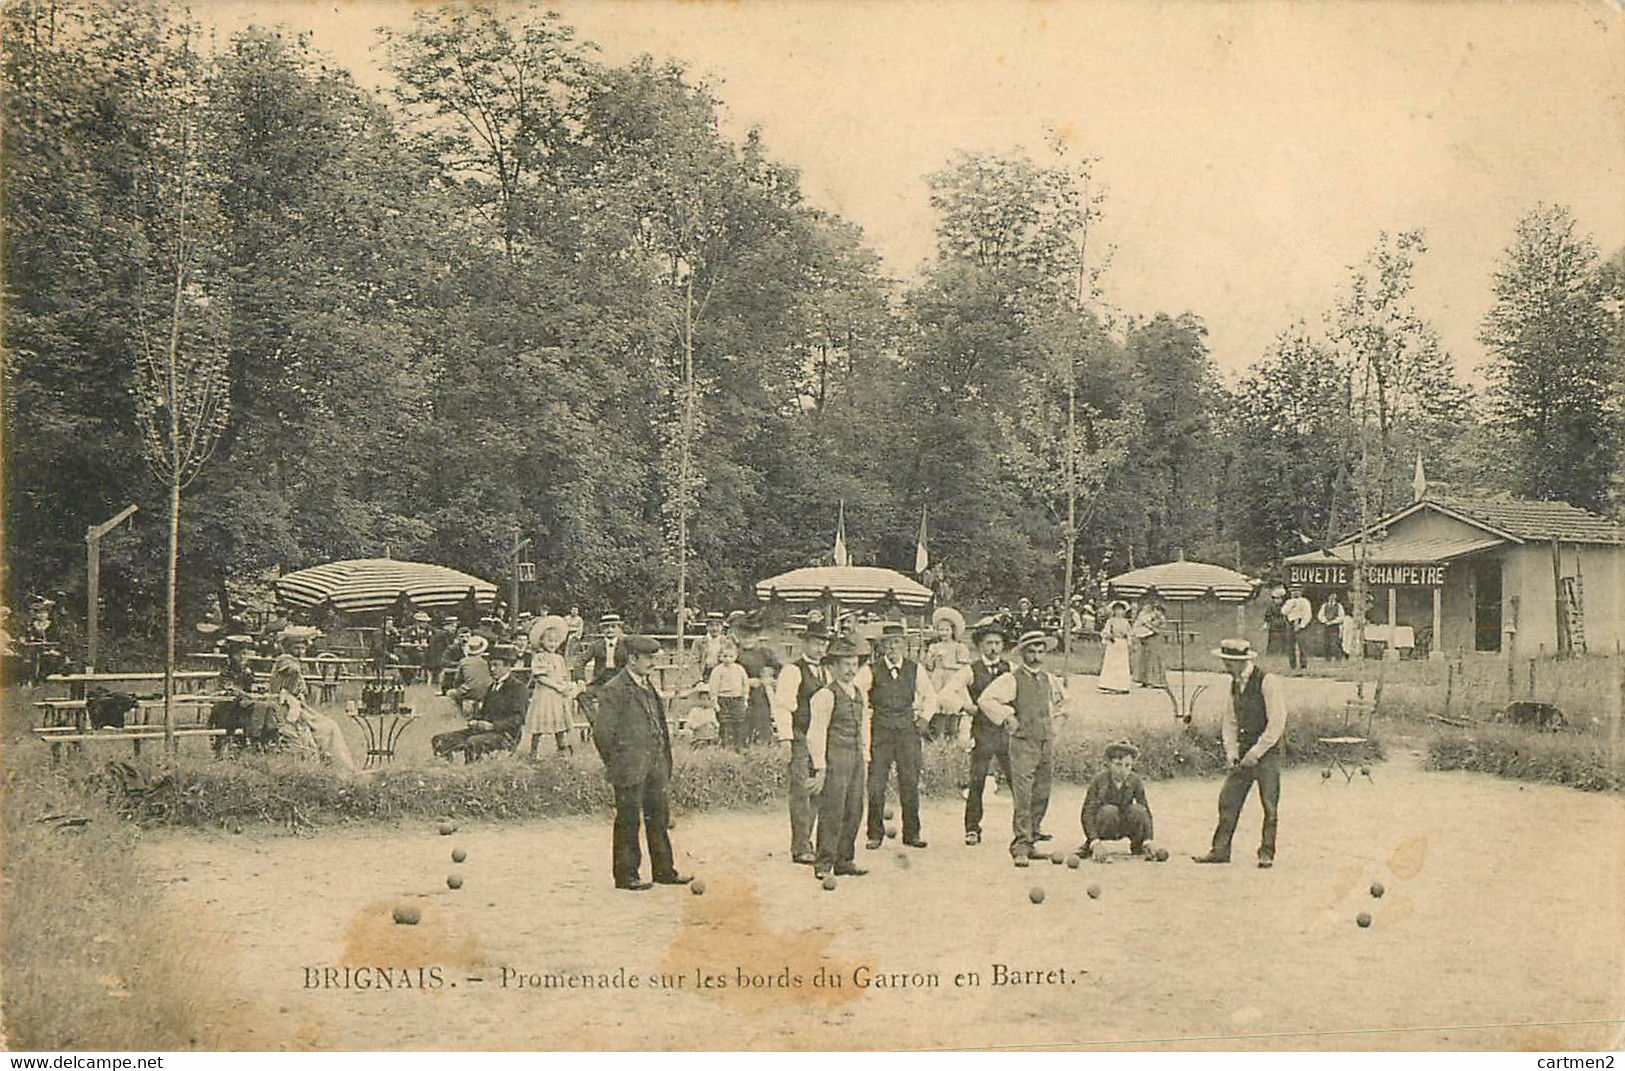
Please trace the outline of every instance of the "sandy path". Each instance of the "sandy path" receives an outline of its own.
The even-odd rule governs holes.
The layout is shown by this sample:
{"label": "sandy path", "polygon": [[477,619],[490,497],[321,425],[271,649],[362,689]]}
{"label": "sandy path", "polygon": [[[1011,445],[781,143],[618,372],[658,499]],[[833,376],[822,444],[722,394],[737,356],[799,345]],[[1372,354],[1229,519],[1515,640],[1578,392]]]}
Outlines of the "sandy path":
{"label": "sandy path", "polygon": [[[960,845],[958,807],[944,800],[927,806],[928,850],[858,851],[873,873],[826,893],[783,855],[786,823],[776,811],[681,816],[674,837],[685,866],[710,883],[704,897],[668,887],[633,895],[609,887],[609,819],[504,824],[469,824],[442,838],[430,823],[338,830],[307,838],[188,834],[154,838],[143,853],[171,904],[186,912],[223,983],[256,1000],[259,1032],[272,1046],[335,1048],[851,1048],[1203,1044],[1281,1048],[1598,1048],[1621,1036],[1618,1026],[1519,1025],[1619,1018],[1625,1003],[1625,800],[1463,774],[1425,774],[1406,759],[1377,768],[1374,783],[1322,784],[1316,771],[1288,773],[1283,793],[1282,853],[1275,871],[1189,864],[1211,830],[1216,781],[1152,785],[1161,842],[1177,853],[1173,862],[1012,869],[998,835],[976,849]],[[305,967],[440,965],[447,985],[437,990],[309,989]],[[501,989],[501,967],[528,972],[632,972],[640,988],[608,991]],[[1063,847],[1075,843],[1081,787],[1059,785],[1049,824]],[[855,988],[853,969],[936,974],[939,988]],[[1066,970],[1067,983],[993,987],[993,963],[1025,970]],[[738,968],[754,974],[800,974],[804,986],[788,990],[737,989]],[[389,909],[402,901],[422,905],[421,926],[393,926]],[[1238,837],[1238,860],[1249,857],[1259,818],[1252,801]],[[992,797],[989,829],[1007,828],[1008,799]],[[846,978],[840,989],[810,985],[820,967]],[[696,989],[696,972],[726,978],[728,989]],[[955,987],[956,973],[979,972],[980,987]],[[443,885],[454,868],[467,877],[460,892]],[[470,852],[461,868],[449,863],[453,844]],[[1353,924],[1361,909],[1376,915],[1368,931]],[[683,978],[681,988],[659,988],[660,974]],[[1374,879],[1389,887],[1377,902],[1366,891]],[[1032,885],[1047,890],[1042,906],[1027,902]]]}

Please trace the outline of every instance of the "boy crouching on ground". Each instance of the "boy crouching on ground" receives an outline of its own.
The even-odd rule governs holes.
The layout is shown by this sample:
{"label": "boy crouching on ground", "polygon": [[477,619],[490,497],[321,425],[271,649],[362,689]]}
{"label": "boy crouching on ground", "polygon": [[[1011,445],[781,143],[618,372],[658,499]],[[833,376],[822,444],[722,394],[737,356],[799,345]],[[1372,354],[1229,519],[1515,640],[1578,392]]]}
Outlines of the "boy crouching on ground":
{"label": "boy crouching on ground", "polygon": [[1128,838],[1132,855],[1149,857],[1153,828],[1153,820],[1142,779],[1132,771],[1139,750],[1128,742],[1116,742],[1105,748],[1106,769],[1094,777],[1088,787],[1081,817],[1085,838],[1080,854],[1087,858],[1093,848],[1096,859],[1104,858],[1100,842]]}

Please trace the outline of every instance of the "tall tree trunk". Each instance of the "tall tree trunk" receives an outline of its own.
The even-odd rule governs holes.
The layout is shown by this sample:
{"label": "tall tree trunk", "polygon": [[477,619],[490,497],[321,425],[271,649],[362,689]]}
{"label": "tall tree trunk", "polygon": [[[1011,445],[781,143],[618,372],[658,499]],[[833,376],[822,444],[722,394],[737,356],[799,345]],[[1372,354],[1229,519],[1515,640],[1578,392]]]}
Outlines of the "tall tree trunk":
{"label": "tall tree trunk", "polygon": [[172,759],[177,751],[174,710],[177,618],[179,520],[181,505],[180,478],[178,472],[170,480],[170,507],[167,564],[167,592],[166,637],[164,676],[164,706],[163,717],[165,752]]}
{"label": "tall tree trunk", "polygon": [[678,571],[676,625],[677,639],[676,644],[679,660],[683,656],[685,636],[684,621],[687,593],[687,527],[694,407],[693,333],[694,329],[693,276],[691,271],[688,276],[685,288],[684,353],[684,396],[681,423],[679,494]]}

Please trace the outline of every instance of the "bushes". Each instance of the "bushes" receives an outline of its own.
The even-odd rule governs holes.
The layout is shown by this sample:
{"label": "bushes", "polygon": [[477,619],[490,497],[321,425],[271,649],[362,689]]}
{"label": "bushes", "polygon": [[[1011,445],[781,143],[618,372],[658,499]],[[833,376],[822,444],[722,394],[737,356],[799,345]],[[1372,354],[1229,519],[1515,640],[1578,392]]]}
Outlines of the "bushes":
{"label": "bushes", "polygon": [[[16,767],[14,749],[7,752],[4,788],[4,927],[0,939],[6,974],[3,1003],[4,1047],[25,1050],[181,1050],[263,1046],[247,1034],[241,1017],[229,1014],[229,995],[204,980],[198,961],[210,951],[184,939],[182,921],[160,906],[156,888],[140,874],[134,850],[138,831],[107,807],[80,772],[51,769],[42,762]],[[212,1032],[207,1037],[197,1034],[203,1024]]]}
{"label": "bushes", "polygon": [[[586,748],[571,756],[553,755],[535,764],[506,759],[466,765],[391,766],[361,777],[349,777],[287,756],[263,755],[220,761],[198,756],[185,757],[146,792],[128,794],[123,805],[128,814],[150,823],[192,826],[245,822],[282,825],[297,830],[325,822],[458,816],[504,819],[601,813],[614,804],[597,756]],[[675,810],[696,811],[774,805],[783,799],[785,770],[777,749],[757,748],[741,754],[715,748],[695,750],[678,746],[670,796]],[[1142,750],[1136,768],[1151,780],[1217,774],[1225,768],[1222,746],[1215,730],[1181,731],[1160,728],[1135,734],[1131,740]],[[1103,768],[1102,751],[1109,738],[1081,732],[1061,735],[1055,750],[1056,779],[1061,782],[1085,783]],[[966,777],[966,756],[954,743],[927,743],[921,789],[927,796],[956,797]],[[1283,749],[1287,764],[1323,764],[1330,756],[1316,738],[1341,734],[1341,724],[1306,713],[1295,718]],[[99,770],[78,766],[80,780],[100,780]],[[1377,759],[1381,752],[1373,745],[1361,758]]]}
{"label": "bushes", "polygon": [[1479,730],[1435,736],[1430,742],[1426,762],[1427,769],[1476,771],[1514,779],[1543,782],[1590,791],[1625,791],[1625,757],[1616,745],[1599,735],[1568,733],[1552,734],[1511,727],[1489,727]]}

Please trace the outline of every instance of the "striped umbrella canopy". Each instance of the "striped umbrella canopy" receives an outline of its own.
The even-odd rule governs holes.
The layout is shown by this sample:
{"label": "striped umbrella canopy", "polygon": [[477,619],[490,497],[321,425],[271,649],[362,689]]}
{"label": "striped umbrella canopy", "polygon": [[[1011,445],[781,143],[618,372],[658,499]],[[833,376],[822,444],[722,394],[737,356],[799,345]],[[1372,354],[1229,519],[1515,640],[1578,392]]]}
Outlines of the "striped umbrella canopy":
{"label": "striped umbrella canopy", "polygon": [[896,571],[872,567],[831,566],[801,568],[760,581],[754,586],[758,600],[769,601],[776,599],[794,603],[818,602],[832,599],[848,605],[864,605],[894,600],[902,608],[917,609],[926,606],[933,598],[932,590]]}
{"label": "striped umbrella canopy", "polygon": [[495,584],[444,566],[382,558],[338,561],[290,573],[274,581],[279,600],[295,607],[318,607],[330,599],[336,609],[349,613],[379,611],[390,608],[404,592],[417,608],[454,606],[465,599],[470,588],[474,589],[478,602],[495,603],[498,591]]}
{"label": "striped umbrella canopy", "polygon": [[1181,560],[1132,570],[1108,580],[1108,586],[1113,596],[1136,599],[1151,594],[1170,602],[1192,601],[1211,596],[1222,602],[1238,603],[1250,599],[1259,582],[1236,571],[1217,565]]}

